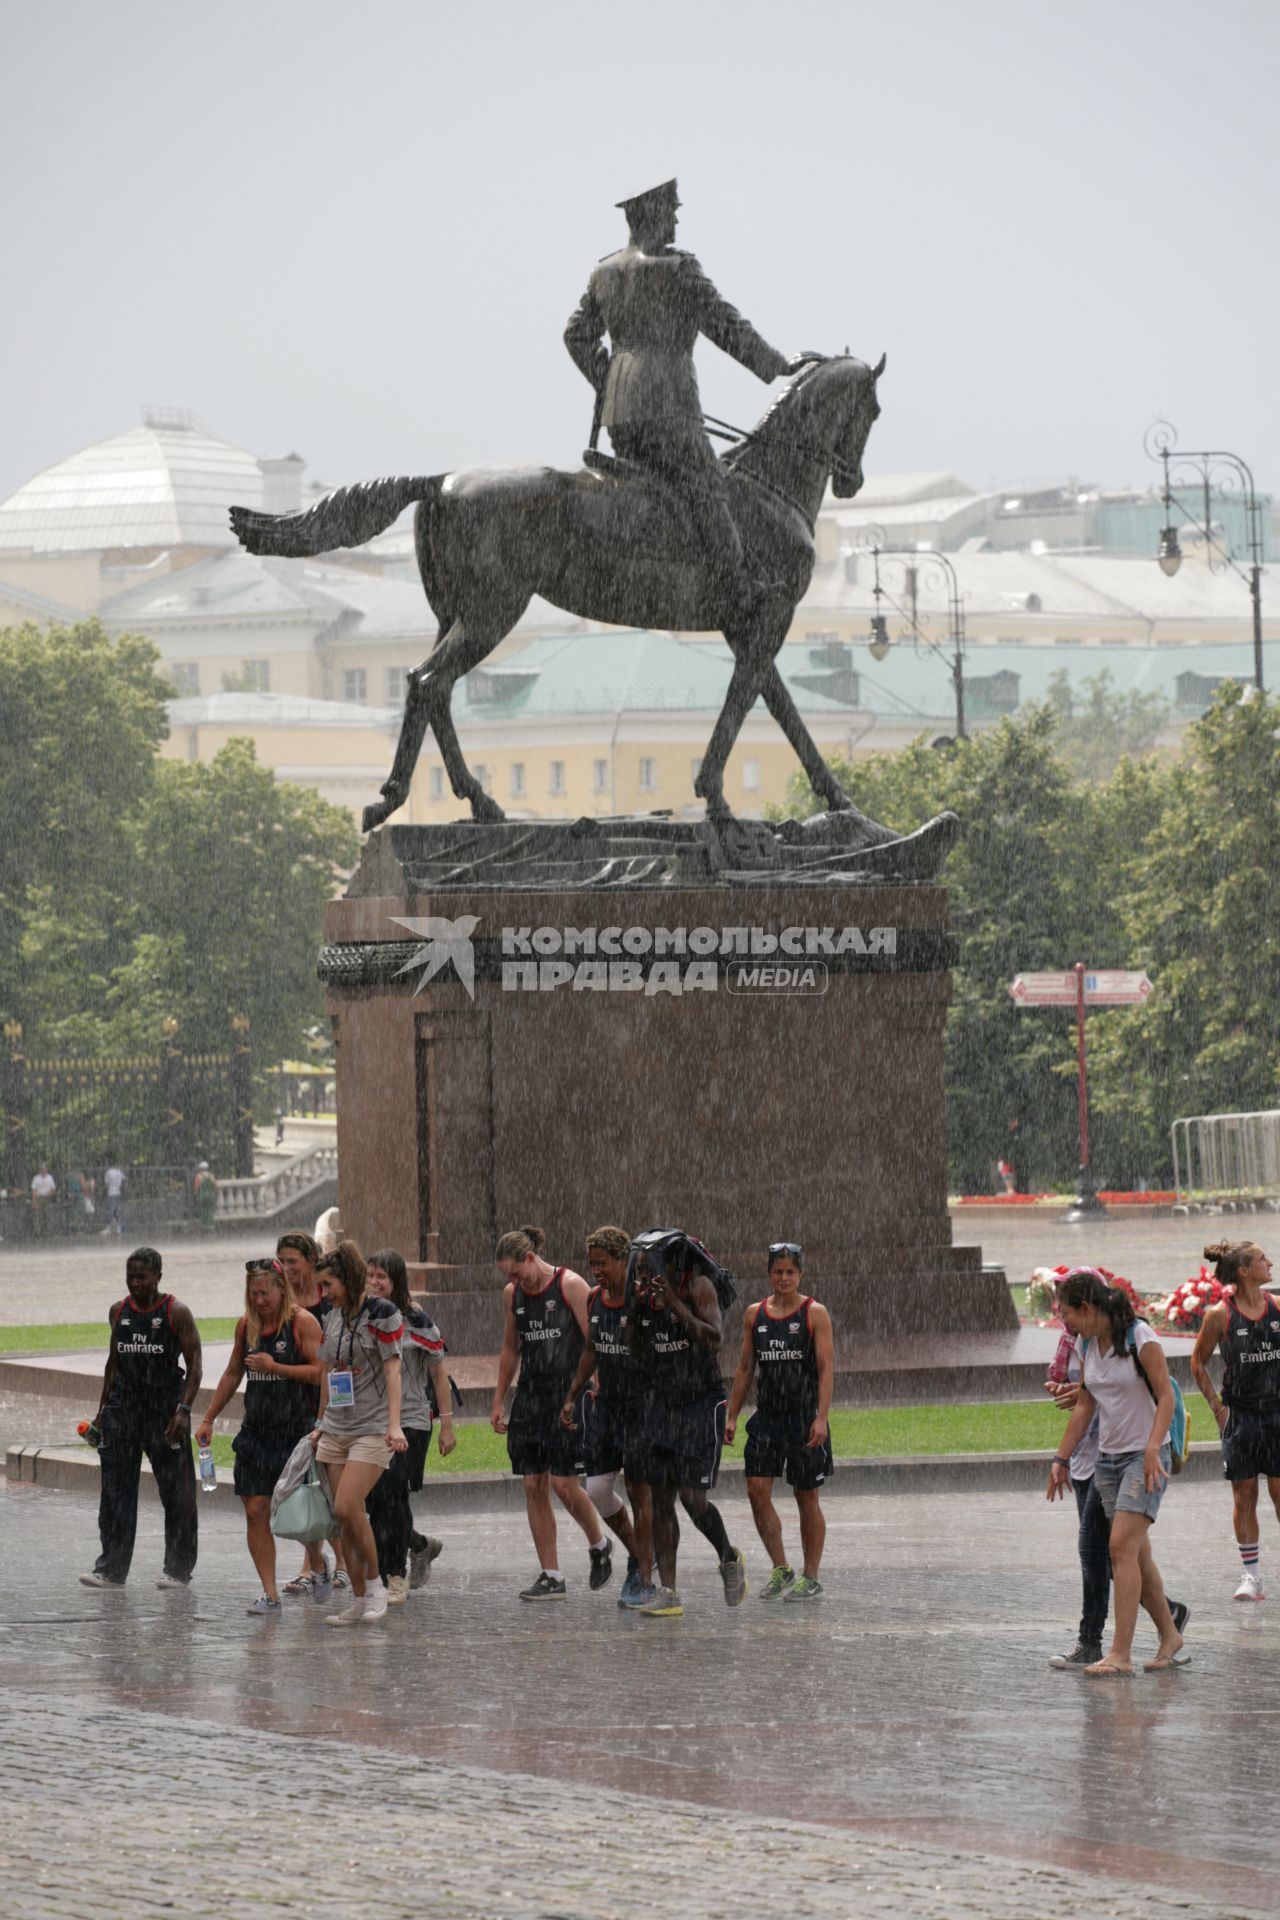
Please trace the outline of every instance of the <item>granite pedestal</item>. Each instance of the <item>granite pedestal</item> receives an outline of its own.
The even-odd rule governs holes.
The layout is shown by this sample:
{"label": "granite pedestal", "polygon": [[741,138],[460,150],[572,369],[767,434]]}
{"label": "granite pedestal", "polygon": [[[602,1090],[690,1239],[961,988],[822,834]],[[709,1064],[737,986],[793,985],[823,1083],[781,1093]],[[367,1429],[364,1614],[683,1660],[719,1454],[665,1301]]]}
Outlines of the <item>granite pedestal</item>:
{"label": "granite pedestal", "polygon": [[[810,1284],[833,1311],[839,1372],[852,1373],[859,1349],[899,1347],[922,1335],[1016,1334],[1017,1323],[1002,1272],[983,1267],[978,1248],[952,1246],[948,1212],[941,1045],[955,949],[942,885],[806,865],[729,866],[722,844],[700,822],[634,825],[621,859],[583,827],[452,829],[390,829],[372,837],[346,898],[329,906],[322,964],[336,1041],[340,1206],[345,1229],[363,1246],[395,1245],[417,1266],[455,1352],[493,1352],[501,1338],[494,1242],[511,1226],[541,1224],[552,1256],[585,1270],[585,1234],[598,1225],[687,1227],[738,1275],[743,1298],[760,1297],[771,1240],[801,1240]],[[729,855],[740,860],[765,843],[746,830]],[[726,1358],[740,1339],[740,1308],[726,1326]]]}

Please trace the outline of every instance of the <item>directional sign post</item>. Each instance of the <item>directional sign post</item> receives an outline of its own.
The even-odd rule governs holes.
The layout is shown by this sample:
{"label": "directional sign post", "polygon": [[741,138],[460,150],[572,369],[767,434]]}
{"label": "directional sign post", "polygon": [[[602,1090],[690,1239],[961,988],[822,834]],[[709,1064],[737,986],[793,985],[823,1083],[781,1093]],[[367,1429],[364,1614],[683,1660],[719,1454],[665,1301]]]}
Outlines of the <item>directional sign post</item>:
{"label": "directional sign post", "polygon": [[1019,974],[1007,989],[1017,1005],[1027,1007],[1074,1005],[1076,1010],[1080,1149],[1079,1190],[1065,1218],[1068,1223],[1106,1213],[1092,1185],[1089,1157],[1085,1031],[1085,1011],[1088,1006],[1144,1004],[1153,987],[1146,973],[1121,970],[1087,970],[1083,962],[1066,971]]}

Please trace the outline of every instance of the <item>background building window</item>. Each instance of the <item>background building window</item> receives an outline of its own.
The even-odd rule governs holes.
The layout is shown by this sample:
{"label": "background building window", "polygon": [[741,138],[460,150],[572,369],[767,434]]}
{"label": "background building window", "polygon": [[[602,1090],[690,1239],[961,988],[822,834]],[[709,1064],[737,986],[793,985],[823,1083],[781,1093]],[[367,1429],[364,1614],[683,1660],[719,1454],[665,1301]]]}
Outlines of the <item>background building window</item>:
{"label": "background building window", "polygon": [[593,792],[597,794],[605,793],[609,788],[608,769],[608,762],[604,759],[594,759],[593,763],[592,778]]}
{"label": "background building window", "polygon": [[390,667],[385,670],[385,693],[387,705],[402,706],[406,696],[407,689],[408,669],[401,667]]}
{"label": "background building window", "polygon": [[243,665],[242,683],[245,691],[265,693],[270,691],[270,660],[260,660],[244,660]]}
{"label": "background building window", "polygon": [[367,670],[362,668],[343,670],[343,700],[349,703],[364,704],[367,699]]}
{"label": "background building window", "polygon": [[743,786],[745,790],[752,792],[759,791],[761,784],[761,772],[759,760],[753,757],[747,757],[743,763]]}
{"label": "background building window", "polygon": [[656,774],[656,764],[654,758],[642,757],[639,761],[639,786],[642,791],[654,791],[657,785]]}
{"label": "background building window", "polygon": [[517,762],[512,764],[510,771],[510,792],[513,797],[523,796],[526,790],[525,783],[525,764]]}
{"label": "background building window", "polygon": [[550,764],[550,772],[549,791],[553,794],[563,794],[566,789],[565,764],[562,760],[552,760]]}
{"label": "background building window", "polygon": [[199,667],[197,662],[177,662],[170,665],[167,670],[167,676],[179,697],[199,696]]}
{"label": "background building window", "polygon": [[430,768],[429,777],[429,790],[431,801],[437,801],[444,798],[444,769],[438,766]]}

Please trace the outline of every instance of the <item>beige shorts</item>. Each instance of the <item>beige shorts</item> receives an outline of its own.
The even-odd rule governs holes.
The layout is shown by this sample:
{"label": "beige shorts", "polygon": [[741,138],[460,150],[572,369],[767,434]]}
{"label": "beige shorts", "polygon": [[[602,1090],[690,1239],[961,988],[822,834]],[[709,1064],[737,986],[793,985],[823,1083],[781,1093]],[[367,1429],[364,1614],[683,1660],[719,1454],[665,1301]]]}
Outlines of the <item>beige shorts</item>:
{"label": "beige shorts", "polygon": [[383,1435],[361,1435],[357,1436],[337,1435],[322,1430],[316,1452],[317,1463],[341,1467],[349,1461],[385,1469],[390,1461],[391,1455]]}

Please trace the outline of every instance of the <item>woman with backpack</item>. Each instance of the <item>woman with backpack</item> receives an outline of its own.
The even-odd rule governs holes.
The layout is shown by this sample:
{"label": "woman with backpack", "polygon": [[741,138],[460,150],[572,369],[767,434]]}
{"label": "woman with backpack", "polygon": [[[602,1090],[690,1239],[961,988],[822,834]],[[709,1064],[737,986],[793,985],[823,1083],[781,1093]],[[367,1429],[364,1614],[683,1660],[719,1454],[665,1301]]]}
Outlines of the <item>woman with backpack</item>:
{"label": "woman with backpack", "polygon": [[1132,1642],[1140,1603],[1150,1616],[1160,1637],[1156,1656],[1144,1665],[1149,1672],[1187,1664],[1182,1635],[1176,1628],[1148,1539],[1172,1466],[1169,1434],[1177,1402],[1161,1344],[1122,1290],[1110,1288],[1096,1271],[1082,1268],[1065,1276],[1058,1294],[1064,1324],[1080,1340],[1081,1383],[1077,1402],[1050,1470],[1047,1499],[1062,1498],[1070,1482],[1070,1460],[1098,1411],[1098,1456],[1093,1479],[1108,1523],[1113,1589],[1112,1645],[1106,1655],[1082,1669],[1090,1677],[1132,1676]]}

